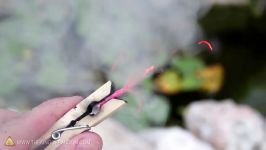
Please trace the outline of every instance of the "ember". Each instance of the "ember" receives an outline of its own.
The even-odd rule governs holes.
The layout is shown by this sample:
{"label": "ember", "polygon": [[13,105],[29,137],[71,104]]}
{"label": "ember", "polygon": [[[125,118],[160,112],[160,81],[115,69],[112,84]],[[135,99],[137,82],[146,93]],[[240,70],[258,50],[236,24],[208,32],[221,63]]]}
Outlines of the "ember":
{"label": "ember", "polygon": [[208,47],[212,52],[213,48],[210,42],[209,42],[205,40],[201,40],[203,41],[199,41],[198,44],[207,44]]}

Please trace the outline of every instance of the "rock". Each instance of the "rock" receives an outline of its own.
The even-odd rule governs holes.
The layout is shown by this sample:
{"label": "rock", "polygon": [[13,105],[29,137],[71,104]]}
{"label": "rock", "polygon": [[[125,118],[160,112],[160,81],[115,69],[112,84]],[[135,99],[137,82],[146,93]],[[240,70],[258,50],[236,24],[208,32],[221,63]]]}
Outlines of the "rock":
{"label": "rock", "polygon": [[[260,148],[262,150],[266,150],[266,141],[265,139]],[[266,138],[266,137],[265,136],[265,138]]]}
{"label": "rock", "polygon": [[206,143],[203,142],[198,139],[192,134],[180,128],[174,127],[166,129],[162,128],[152,129],[146,130],[139,132],[133,132],[115,120],[109,118],[97,126],[92,129],[92,131],[98,133],[102,137],[103,141],[103,150],[166,150],[164,149],[171,150],[177,150],[175,149],[182,150],[213,150],[213,148]]}
{"label": "rock", "polygon": [[152,150],[151,144],[150,146],[148,143],[148,142],[142,139],[134,133],[115,120],[109,118],[94,128],[92,130],[97,133],[102,137],[103,141],[103,150]]}
{"label": "rock", "polygon": [[142,133],[141,132],[141,137],[142,137],[147,140],[154,146],[153,149],[156,150],[204,150],[214,150],[211,146],[204,142],[198,139],[192,134],[185,130],[177,127],[174,127],[166,129],[162,128],[156,129],[151,129]]}
{"label": "rock", "polygon": [[261,115],[251,108],[247,106],[243,105],[238,105],[231,101],[233,100],[228,100],[221,102],[216,102],[211,100],[207,101],[196,102],[190,105],[185,115],[185,122],[188,129],[201,138],[211,143],[216,149],[221,150],[246,150],[259,149],[263,150],[263,144],[265,133],[265,128],[263,119]]}

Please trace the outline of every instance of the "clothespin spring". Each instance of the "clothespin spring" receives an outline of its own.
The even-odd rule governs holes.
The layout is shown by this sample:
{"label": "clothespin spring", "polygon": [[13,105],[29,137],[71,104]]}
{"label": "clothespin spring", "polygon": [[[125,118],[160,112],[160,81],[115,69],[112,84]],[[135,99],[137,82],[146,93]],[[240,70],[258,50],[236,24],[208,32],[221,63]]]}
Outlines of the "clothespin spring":
{"label": "clothespin spring", "polygon": [[61,137],[61,133],[65,131],[70,130],[80,129],[87,128],[89,130],[92,128],[88,125],[79,125],[77,126],[71,127],[61,128],[57,130],[53,131],[51,136],[53,140],[57,140]]}

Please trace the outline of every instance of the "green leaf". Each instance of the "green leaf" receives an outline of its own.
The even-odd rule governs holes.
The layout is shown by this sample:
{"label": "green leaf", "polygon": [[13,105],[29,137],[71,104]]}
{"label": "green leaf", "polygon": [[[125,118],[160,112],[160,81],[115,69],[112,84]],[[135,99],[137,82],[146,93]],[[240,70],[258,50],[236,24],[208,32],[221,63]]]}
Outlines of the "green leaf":
{"label": "green leaf", "polygon": [[198,70],[199,70],[205,67],[205,65],[202,60],[198,59],[197,57],[185,56],[177,56],[171,61],[170,65],[175,69],[177,70],[175,71],[182,72],[180,73],[184,75],[184,76],[193,74],[194,73]]}

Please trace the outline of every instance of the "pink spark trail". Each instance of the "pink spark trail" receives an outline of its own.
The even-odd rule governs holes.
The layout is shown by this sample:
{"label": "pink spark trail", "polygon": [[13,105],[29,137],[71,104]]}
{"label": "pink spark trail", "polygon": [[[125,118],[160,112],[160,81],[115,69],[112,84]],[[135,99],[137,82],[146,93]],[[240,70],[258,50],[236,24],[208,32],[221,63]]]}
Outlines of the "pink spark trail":
{"label": "pink spark trail", "polygon": [[213,48],[211,44],[211,43],[206,40],[201,40],[203,41],[199,41],[198,44],[206,44],[211,51],[213,50]]}
{"label": "pink spark trail", "polygon": [[145,69],[144,74],[144,76],[148,76],[147,75],[155,70],[155,66],[153,65]]}
{"label": "pink spark trail", "polygon": [[[141,79],[142,78],[138,78],[140,79],[134,80],[133,84],[131,81],[131,83],[127,83],[125,86],[120,89],[119,89],[116,91],[111,95],[106,98],[98,104],[97,105],[98,108],[102,107],[103,104],[104,106],[104,104],[112,99],[120,97],[125,94],[125,93],[130,91]],[[144,77],[148,75],[155,70],[155,66],[153,65],[145,69],[144,73]]]}

